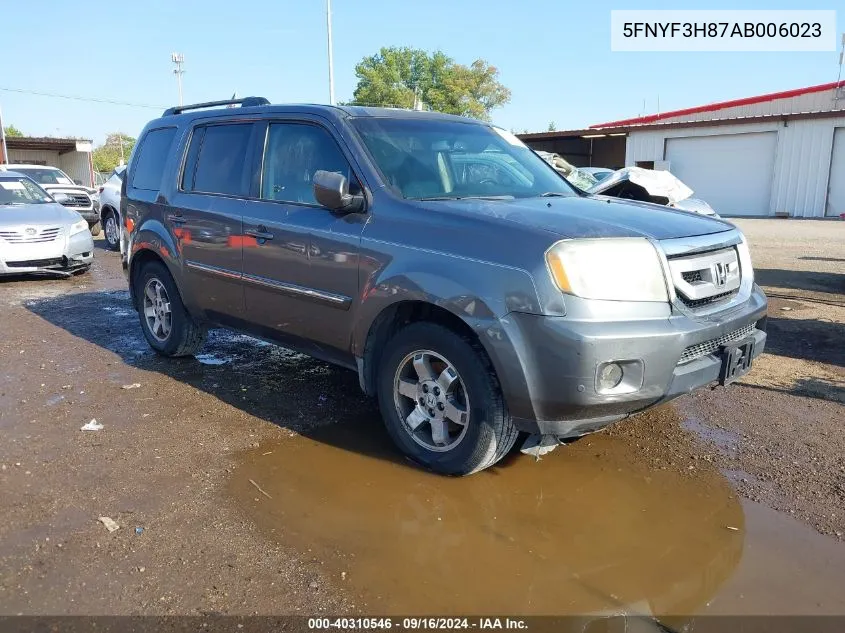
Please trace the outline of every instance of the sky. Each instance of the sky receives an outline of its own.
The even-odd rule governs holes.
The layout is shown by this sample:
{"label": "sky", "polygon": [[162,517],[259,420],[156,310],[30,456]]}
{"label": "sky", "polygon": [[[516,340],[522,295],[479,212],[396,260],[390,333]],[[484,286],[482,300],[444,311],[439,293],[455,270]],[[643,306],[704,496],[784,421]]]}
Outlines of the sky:
{"label": "sky", "polygon": [[[0,77],[0,107],[5,125],[13,124],[28,135],[75,136],[102,142],[107,133],[119,131],[135,137],[146,123],[179,100],[171,56],[174,50],[185,54],[184,103],[251,95],[264,96],[274,103],[328,103],[325,0],[145,0],[141,2],[46,0],[34,4],[1,0],[4,27],[0,33],[4,60]],[[458,62],[468,64],[480,57],[500,69],[500,81],[513,91],[510,103],[492,112],[494,122],[513,131],[545,131],[552,120],[562,130],[654,112],[663,111],[830,82],[837,79],[838,53],[647,53],[610,51],[610,9],[720,8],[725,9],[835,9],[839,1],[687,2],[572,0],[426,0],[422,2],[367,0],[333,0],[335,92],[338,101],[350,99],[356,84],[354,65],[383,46],[407,46],[444,52]],[[15,90],[77,96],[136,104],[128,105],[80,101],[22,93]],[[845,32],[845,10],[837,14],[838,31]]]}

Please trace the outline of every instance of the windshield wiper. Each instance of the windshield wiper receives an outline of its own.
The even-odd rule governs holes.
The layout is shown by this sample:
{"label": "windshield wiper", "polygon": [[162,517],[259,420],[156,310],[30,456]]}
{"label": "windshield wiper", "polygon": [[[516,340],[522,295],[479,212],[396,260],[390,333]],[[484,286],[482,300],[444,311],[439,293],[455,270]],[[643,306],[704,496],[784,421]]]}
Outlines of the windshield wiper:
{"label": "windshield wiper", "polygon": [[557,192],[552,191],[548,192],[545,192],[541,194],[540,193],[540,197],[569,197],[571,194],[566,193],[562,192]]}
{"label": "windshield wiper", "polygon": [[446,200],[450,201],[457,200],[513,200],[515,196],[507,195],[479,195],[475,196],[438,196],[415,198],[415,200],[422,201],[442,201]]}

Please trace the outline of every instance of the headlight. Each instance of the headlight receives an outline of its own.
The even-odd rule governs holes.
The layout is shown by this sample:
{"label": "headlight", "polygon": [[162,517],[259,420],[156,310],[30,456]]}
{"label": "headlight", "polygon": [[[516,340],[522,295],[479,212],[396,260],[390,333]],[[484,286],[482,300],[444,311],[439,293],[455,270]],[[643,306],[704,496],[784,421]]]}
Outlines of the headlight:
{"label": "headlight", "polygon": [[551,276],[561,291],[587,299],[629,301],[668,302],[666,283],[660,259],[655,247],[645,238],[610,238],[602,239],[564,240],[556,243],[546,253],[546,260]]}
{"label": "headlight", "polygon": [[83,231],[88,231],[88,224],[84,219],[80,219],[80,220],[71,225],[69,235],[74,235]]}

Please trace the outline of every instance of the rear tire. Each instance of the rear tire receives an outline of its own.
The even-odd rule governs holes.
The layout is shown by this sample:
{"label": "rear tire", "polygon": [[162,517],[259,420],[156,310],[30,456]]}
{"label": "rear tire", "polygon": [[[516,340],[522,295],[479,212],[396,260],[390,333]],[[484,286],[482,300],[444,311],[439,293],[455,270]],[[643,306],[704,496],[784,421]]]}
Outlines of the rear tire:
{"label": "rear tire", "polygon": [[187,312],[175,283],[164,264],[160,262],[151,262],[144,265],[135,277],[134,294],[138,302],[138,311],[143,333],[148,343],[158,354],[169,357],[191,356],[198,352],[205,342],[206,332]]}
{"label": "rear tire", "polygon": [[[434,323],[418,322],[403,328],[387,342],[378,371],[378,398],[381,412],[389,434],[401,451],[420,464],[439,473],[451,475],[468,475],[493,465],[508,453],[519,435],[508,414],[495,372],[486,354],[478,342]],[[463,420],[463,424],[453,422],[456,417]]]}
{"label": "rear tire", "polygon": [[101,230],[101,224],[102,223],[98,222],[89,227],[91,235],[96,237],[100,234]]}
{"label": "rear tire", "polygon": [[104,235],[106,243],[109,249],[113,251],[119,250],[120,244],[120,226],[115,212],[110,209],[104,212],[102,222]]}

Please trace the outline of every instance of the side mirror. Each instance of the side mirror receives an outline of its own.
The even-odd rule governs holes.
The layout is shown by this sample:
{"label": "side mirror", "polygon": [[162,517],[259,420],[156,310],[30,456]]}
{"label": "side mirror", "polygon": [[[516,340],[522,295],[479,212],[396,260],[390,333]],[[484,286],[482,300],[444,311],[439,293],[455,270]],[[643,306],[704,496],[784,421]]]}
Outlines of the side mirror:
{"label": "side mirror", "polygon": [[71,199],[69,195],[64,193],[55,193],[51,195],[57,203],[64,204],[70,201]]}
{"label": "side mirror", "polygon": [[347,213],[356,213],[362,211],[364,207],[364,196],[360,194],[349,194],[349,181],[340,173],[318,170],[314,173],[313,181],[314,196],[318,203],[330,210]]}
{"label": "side mirror", "polygon": [[80,179],[74,179],[73,181],[75,185],[82,186],[84,185]]}

